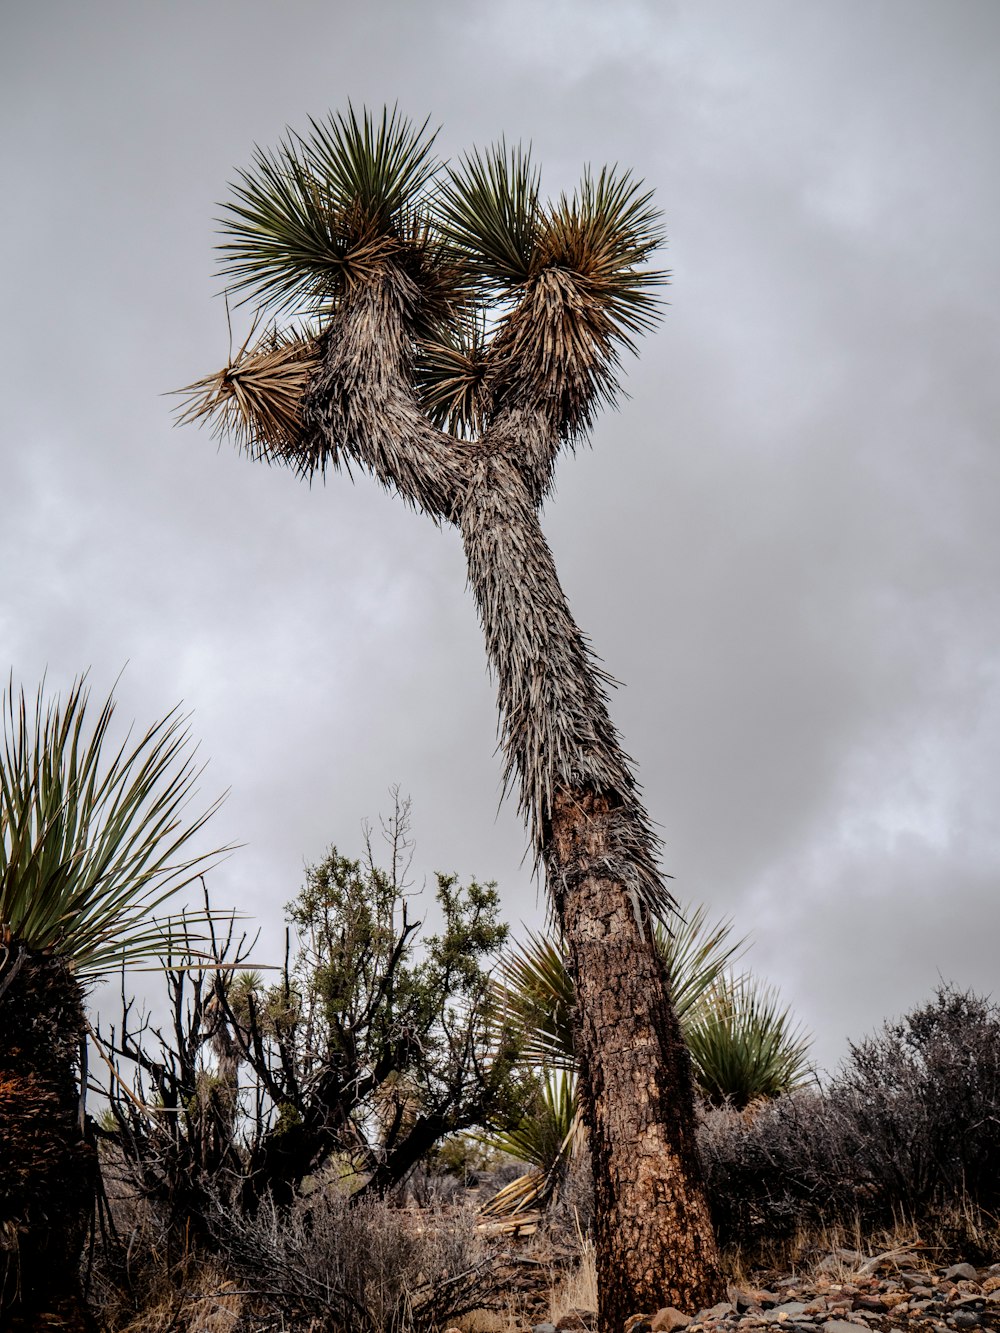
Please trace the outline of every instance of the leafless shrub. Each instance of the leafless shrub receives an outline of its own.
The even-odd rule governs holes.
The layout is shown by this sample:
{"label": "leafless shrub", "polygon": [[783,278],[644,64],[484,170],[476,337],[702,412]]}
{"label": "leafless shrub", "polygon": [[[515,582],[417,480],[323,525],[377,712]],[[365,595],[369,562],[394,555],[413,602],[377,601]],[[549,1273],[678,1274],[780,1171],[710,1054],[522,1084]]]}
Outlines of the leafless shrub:
{"label": "leafless shrub", "polygon": [[[905,1219],[935,1227],[937,1235],[953,1234],[956,1244],[982,1233],[982,1219],[1000,1206],[1000,1007],[988,1000],[942,985],[931,1002],[854,1047],[842,1070],[823,1093],[801,1092],[739,1113],[727,1108],[706,1111],[701,1122],[700,1141],[717,1230],[723,1244],[750,1246],[768,1236],[791,1236],[796,1230],[859,1220],[866,1227],[884,1227]],[[944,1219],[956,1221],[949,1234]]]}
{"label": "leafless shrub", "polygon": [[312,1319],[312,1327],[338,1333],[396,1333],[436,1329],[473,1310],[497,1305],[502,1285],[502,1270],[497,1253],[476,1230],[475,1215],[468,1209],[438,1209],[429,1214],[397,1209],[374,1197],[351,1207],[344,1192],[335,1186],[318,1190],[288,1210],[278,1210],[269,1200],[250,1218],[219,1214],[215,1221],[229,1264],[242,1277],[248,1293],[267,1302],[268,1308],[288,1320]]}

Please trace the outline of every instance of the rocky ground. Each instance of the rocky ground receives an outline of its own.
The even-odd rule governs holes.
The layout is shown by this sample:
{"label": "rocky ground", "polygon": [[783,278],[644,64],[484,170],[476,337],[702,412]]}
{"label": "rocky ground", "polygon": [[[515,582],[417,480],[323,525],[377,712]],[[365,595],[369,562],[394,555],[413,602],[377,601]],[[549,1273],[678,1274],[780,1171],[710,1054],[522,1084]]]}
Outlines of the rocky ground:
{"label": "rocky ground", "polygon": [[[868,1259],[856,1252],[840,1250],[815,1265],[808,1274],[767,1274],[766,1286],[729,1287],[728,1300],[692,1316],[669,1308],[651,1314],[639,1312],[627,1322],[624,1333],[733,1333],[737,1330],[762,1330],[777,1326],[784,1333],[864,1333],[954,1333],[955,1329],[1000,1333],[1000,1262],[978,1269],[964,1262],[939,1269],[928,1268],[916,1254],[887,1254]],[[533,1333],[558,1333],[562,1330],[592,1330],[596,1325],[594,1311],[577,1309],[564,1313],[555,1323],[543,1322],[529,1326]]]}

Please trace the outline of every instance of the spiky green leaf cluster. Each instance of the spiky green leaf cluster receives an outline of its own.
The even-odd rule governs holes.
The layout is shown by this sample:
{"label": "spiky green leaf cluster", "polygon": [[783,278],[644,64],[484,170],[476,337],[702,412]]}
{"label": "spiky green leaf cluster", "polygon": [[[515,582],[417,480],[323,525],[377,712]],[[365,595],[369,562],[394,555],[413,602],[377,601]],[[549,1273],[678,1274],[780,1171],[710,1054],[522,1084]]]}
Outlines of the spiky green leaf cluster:
{"label": "spiky green leaf cluster", "polygon": [[[255,149],[250,166],[239,172],[222,212],[220,262],[227,285],[262,313],[307,316],[327,328],[345,294],[381,280],[390,265],[407,285],[414,390],[432,424],[465,439],[481,436],[500,404],[544,404],[562,438],[570,439],[589,429],[597,404],[615,400],[620,350],[656,320],[661,273],[648,269],[648,259],[663,237],[652,195],[627,173],[605,167],[595,176],[586,171],[578,190],[544,203],[530,150],[504,143],[466,154],[453,168],[442,167],[433,156],[434,134],[387,108],[378,117],[351,109],[311,123],[304,135],[290,131],[276,149]],[[299,407],[305,388],[288,404],[289,378],[270,376],[254,399],[256,429],[248,445],[246,413],[225,373],[198,381],[207,405],[201,412],[255,456],[282,459],[308,471],[312,464],[295,453],[302,433]]]}
{"label": "spiky green leaf cluster", "polygon": [[240,171],[222,219],[221,265],[233,289],[241,291],[261,309],[324,308],[348,285],[372,276],[382,259],[410,245],[420,249],[422,229],[416,215],[421,194],[436,169],[427,122],[417,128],[395,111],[384,110],[379,122],[365,110],[359,120],[352,107],[346,115],[331,115],[324,121],[311,120],[309,135],[289,134],[276,151],[256,149],[250,170]]}
{"label": "spiky green leaf cluster", "polygon": [[509,149],[504,140],[487,150],[470,152],[442,181],[435,203],[436,220],[446,241],[462,256],[485,290],[497,290],[507,296],[536,273],[540,215],[539,196],[540,176],[530,159],[530,151],[517,146]]}
{"label": "spiky green leaf cluster", "polygon": [[575,1073],[569,1070],[547,1073],[538,1083],[533,1106],[513,1129],[483,1138],[490,1146],[530,1165],[533,1169],[501,1189],[481,1210],[487,1216],[513,1216],[528,1209],[543,1208],[557,1192],[566,1161],[581,1144],[581,1118]]}
{"label": "spiky green leaf cluster", "polygon": [[757,1100],[776,1097],[802,1086],[814,1076],[808,1057],[809,1040],[801,1028],[794,1026],[789,1008],[781,1005],[775,990],[748,976],[724,976],[715,982],[684,1031],[703,1096],[710,1102],[742,1108]]}
{"label": "spiky green leaf cluster", "polygon": [[576,1070],[573,1030],[574,985],[562,950],[552,936],[530,933],[526,943],[514,942],[503,956],[496,986],[498,1003],[509,1013],[521,1040],[523,1057],[529,1063],[562,1070]]}
{"label": "spiky green leaf cluster", "polygon": [[[514,943],[504,955],[496,985],[499,1002],[506,1007],[519,1033],[525,1060],[551,1068],[576,1069],[573,1029],[574,986],[563,949],[554,936],[530,933],[525,943]],[[669,931],[660,923],[655,930],[656,945],[666,976],[672,1003],[682,1025],[695,1013],[723,976],[724,970],[745,947],[745,939],[731,940],[732,922],[723,919],[710,924],[706,905],[681,906]]]}
{"label": "spiky green leaf cluster", "polygon": [[0,944],[7,950],[26,949],[60,957],[83,979],[118,966],[174,952],[170,922],[151,920],[151,913],[205,870],[218,852],[190,854],[191,841],[218,806],[218,801],[193,818],[184,815],[197,778],[184,719],[174,710],[139,737],[114,745],[110,733],[115,704],[111,696],[88,718],[88,694],[81,679],[72,686],[65,700],[46,701],[40,688],[33,706],[9,684],[2,701],[4,738],[0,761]]}

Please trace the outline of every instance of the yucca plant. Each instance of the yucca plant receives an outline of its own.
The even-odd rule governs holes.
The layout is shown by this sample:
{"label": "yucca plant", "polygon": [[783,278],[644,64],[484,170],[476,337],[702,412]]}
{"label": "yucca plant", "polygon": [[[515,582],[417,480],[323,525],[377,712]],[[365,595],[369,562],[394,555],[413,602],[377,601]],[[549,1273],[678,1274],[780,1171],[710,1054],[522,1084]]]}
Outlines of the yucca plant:
{"label": "yucca plant", "polygon": [[519,1124],[512,1129],[480,1138],[491,1148],[508,1154],[517,1160],[528,1164],[531,1169],[505,1186],[480,1209],[485,1216],[512,1217],[529,1210],[544,1208],[557,1193],[569,1156],[582,1148],[581,1116],[574,1072],[563,1070],[559,1072],[548,1071],[540,1078],[533,1104]]}
{"label": "yucca plant", "polygon": [[740,1110],[755,1102],[794,1091],[815,1077],[808,1057],[809,1039],[800,1026],[793,1024],[789,1007],[781,1005],[776,990],[747,975],[723,975],[710,986],[684,1030],[702,1096],[711,1104],[729,1104]]}
{"label": "yucca plant", "polygon": [[[573,1030],[574,984],[567,965],[567,951],[556,935],[529,932],[525,943],[514,942],[503,955],[495,982],[498,1003],[508,1014],[517,1031],[525,1063],[559,1069],[577,1069]],[[681,904],[669,928],[658,922],[654,930],[655,946],[677,1016],[683,1026],[724,973],[727,966],[746,948],[746,937],[732,941],[732,921],[723,919],[710,923],[707,905]]]}
{"label": "yucca plant", "polygon": [[85,1128],[86,1048],[85,986],[108,971],[175,951],[171,921],[157,921],[152,914],[207,867],[217,853],[196,853],[190,846],[218,803],[191,817],[186,811],[197,777],[184,718],[173,711],[138,737],[112,740],[113,697],[88,713],[88,691],[80,679],[62,700],[47,701],[41,688],[32,704],[10,684],[2,698],[3,746],[0,752],[0,1316],[29,1322],[79,1312],[78,1261],[95,1193],[95,1156]]}
{"label": "yucca plant", "polygon": [[[710,921],[706,905],[683,905],[670,931],[659,924],[656,933],[657,950],[691,1057],[696,1084],[704,1101],[742,1106],[791,1091],[809,1079],[808,1037],[792,1025],[789,1009],[780,1007],[775,992],[746,973],[732,974],[731,964],[745,948],[746,937],[733,941],[731,920]],[[575,990],[566,962],[565,950],[554,936],[534,933],[505,951],[495,984],[499,1006],[507,1013],[518,1038],[523,1061],[541,1069],[544,1087],[558,1072],[574,1075],[578,1066],[573,1029]],[[558,1144],[545,1130],[552,1113],[544,1102],[528,1108],[515,1134],[485,1135],[484,1141],[529,1163],[533,1169],[520,1188],[506,1187],[484,1209],[495,1216],[522,1209],[522,1190],[539,1207],[551,1198],[572,1152],[582,1150],[583,1122],[577,1114],[575,1079],[568,1094],[573,1104],[566,1114],[575,1127],[574,1137]],[[539,1158],[538,1144],[547,1146],[548,1156]],[[532,1150],[520,1157],[518,1143]]]}
{"label": "yucca plant", "polygon": [[355,463],[435,522],[454,524],[460,532],[499,702],[506,785],[516,790],[570,960],[580,1018],[577,1033],[590,1093],[584,1100],[595,1160],[596,1241],[601,1329],[616,1327],[634,1310],[711,1305],[723,1291],[695,1147],[693,1086],[655,944],[654,923],[669,918],[674,904],[659,866],[657,840],[608,710],[607,679],[572,617],[538,518],[560,453],[585,439],[600,408],[618,397],[620,358],[657,319],[663,274],[648,263],[662,240],[662,220],[648,189],[615,167],[586,173],[576,191],[546,200],[529,152],[501,143],[443,167],[435,160],[432,135],[392,111],[378,116],[347,110],[255,154],[223,208],[221,261],[226,280],[258,317],[308,323],[317,359],[296,411],[287,411],[284,376],[274,382],[274,410],[267,409],[260,376],[252,411],[237,403],[232,377],[202,382],[194,411],[234,432],[237,445],[256,456],[282,459],[306,476]]}

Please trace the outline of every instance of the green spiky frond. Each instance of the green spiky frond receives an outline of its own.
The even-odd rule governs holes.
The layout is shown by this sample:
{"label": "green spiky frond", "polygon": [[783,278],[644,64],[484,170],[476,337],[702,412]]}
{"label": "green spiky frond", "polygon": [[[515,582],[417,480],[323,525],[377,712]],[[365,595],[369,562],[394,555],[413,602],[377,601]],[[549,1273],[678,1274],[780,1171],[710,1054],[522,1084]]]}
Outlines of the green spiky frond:
{"label": "green spiky frond", "polygon": [[365,110],[360,121],[351,108],[346,115],[332,115],[324,121],[313,121],[308,135],[290,134],[275,152],[256,149],[251,168],[240,172],[222,218],[221,266],[233,288],[242,291],[262,309],[325,309],[346,287],[372,277],[386,257],[409,247],[423,248],[421,222],[415,216],[423,189],[436,170],[427,122],[418,127],[387,108],[378,121]]}
{"label": "green spiky frond", "polygon": [[718,979],[705,996],[692,1021],[686,1025],[685,1036],[695,1067],[697,1080],[704,1096],[711,1102],[731,1104],[739,1110],[759,1099],[777,1097],[804,1085],[815,1076],[808,1058],[810,1040],[800,1027],[793,1026],[789,1007],[782,1007],[775,990],[747,975]]}
{"label": "green spiky frond", "polygon": [[503,142],[482,152],[475,150],[464,158],[440,185],[434,213],[441,232],[485,287],[509,292],[528,280],[534,272],[539,220],[539,174],[530,161],[530,149],[510,148]]}
{"label": "green spiky frond", "polygon": [[490,1199],[480,1211],[486,1216],[509,1217],[530,1209],[544,1208],[556,1192],[570,1157],[583,1143],[582,1120],[574,1073],[564,1070],[558,1073],[547,1073],[541,1081],[533,1105],[513,1130],[482,1137],[488,1145],[532,1166],[533,1170],[511,1182]]}
{"label": "green spiky frond", "polygon": [[151,913],[205,870],[219,852],[190,854],[190,843],[220,803],[193,817],[183,817],[198,775],[191,757],[185,720],[174,711],[153,725],[135,742],[129,737],[117,748],[109,739],[115,704],[111,696],[99,707],[95,721],[87,716],[88,692],[78,680],[64,700],[46,703],[40,689],[33,707],[9,685],[2,702],[4,738],[0,759],[0,956],[21,948],[60,957],[82,978],[170,951],[170,923],[151,921]]}
{"label": "green spiky frond", "polygon": [[574,987],[563,952],[553,937],[531,933],[525,943],[515,943],[503,954],[495,988],[498,1006],[505,1012],[521,1043],[522,1057],[529,1064],[572,1070],[576,1067],[573,1032]]}
{"label": "green spiky frond", "polygon": [[[576,1069],[573,1029],[574,986],[566,961],[565,951],[554,936],[530,933],[525,943],[514,944],[504,953],[495,986],[498,1004],[504,1008],[519,1037],[525,1062],[557,1069]],[[655,943],[664,968],[672,1004],[685,1031],[724,977],[725,969],[745,946],[745,939],[731,940],[732,921],[723,919],[710,923],[706,905],[680,907],[669,930],[659,923],[655,929]]]}
{"label": "green spiky frond", "polygon": [[175,392],[183,397],[177,415],[177,424],[203,422],[209,423],[214,438],[226,437],[253,459],[288,462],[306,471],[310,461],[302,456],[301,401],[319,361],[320,351],[316,337],[271,329],[250,348],[246,344],[224,369]]}
{"label": "green spiky frond", "polygon": [[656,292],[667,276],[646,266],[651,254],[663,241],[662,220],[649,192],[628,173],[605,167],[596,177],[587,170],[578,189],[543,207],[539,201],[539,179],[527,153],[501,145],[466,158],[441,187],[435,212],[444,236],[480,284],[484,301],[500,298],[511,303],[499,323],[490,356],[498,383],[510,402],[546,405],[565,438],[588,431],[597,405],[615,400],[620,349],[634,350],[634,335],[654,325],[660,308]]}
{"label": "green spiky frond", "polygon": [[647,193],[628,175],[604,169],[595,182],[588,172],[578,191],[549,206],[539,219],[530,277],[522,285],[519,298],[500,325],[495,342],[499,380],[505,381],[507,394],[514,402],[531,402],[548,408],[562,437],[570,439],[590,431],[597,406],[616,402],[621,348],[634,349],[633,334],[654,324],[659,309],[655,291],[666,275],[643,267],[650,253],[661,241],[660,216]]}
{"label": "green spiky frond", "polygon": [[644,267],[652,253],[664,243],[662,213],[653,205],[653,192],[645,189],[630,173],[604,167],[595,179],[587,169],[580,186],[570,197],[564,194],[544,212],[539,231],[536,261],[537,268],[557,267],[575,275],[587,300],[601,308],[612,337],[634,350],[631,335],[654,327],[661,312],[656,289],[666,281],[666,272]]}
{"label": "green spiky frond", "polygon": [[654,927],[655,944],[666,971],[671,1002],[682,1025],[694,1014],[722,977],[725,970],[746,948],[747,936],[732,941],[733,921],[725,917],[710,923],[707,905],[684,904],[677,912],[669,928],[658,921]]}

